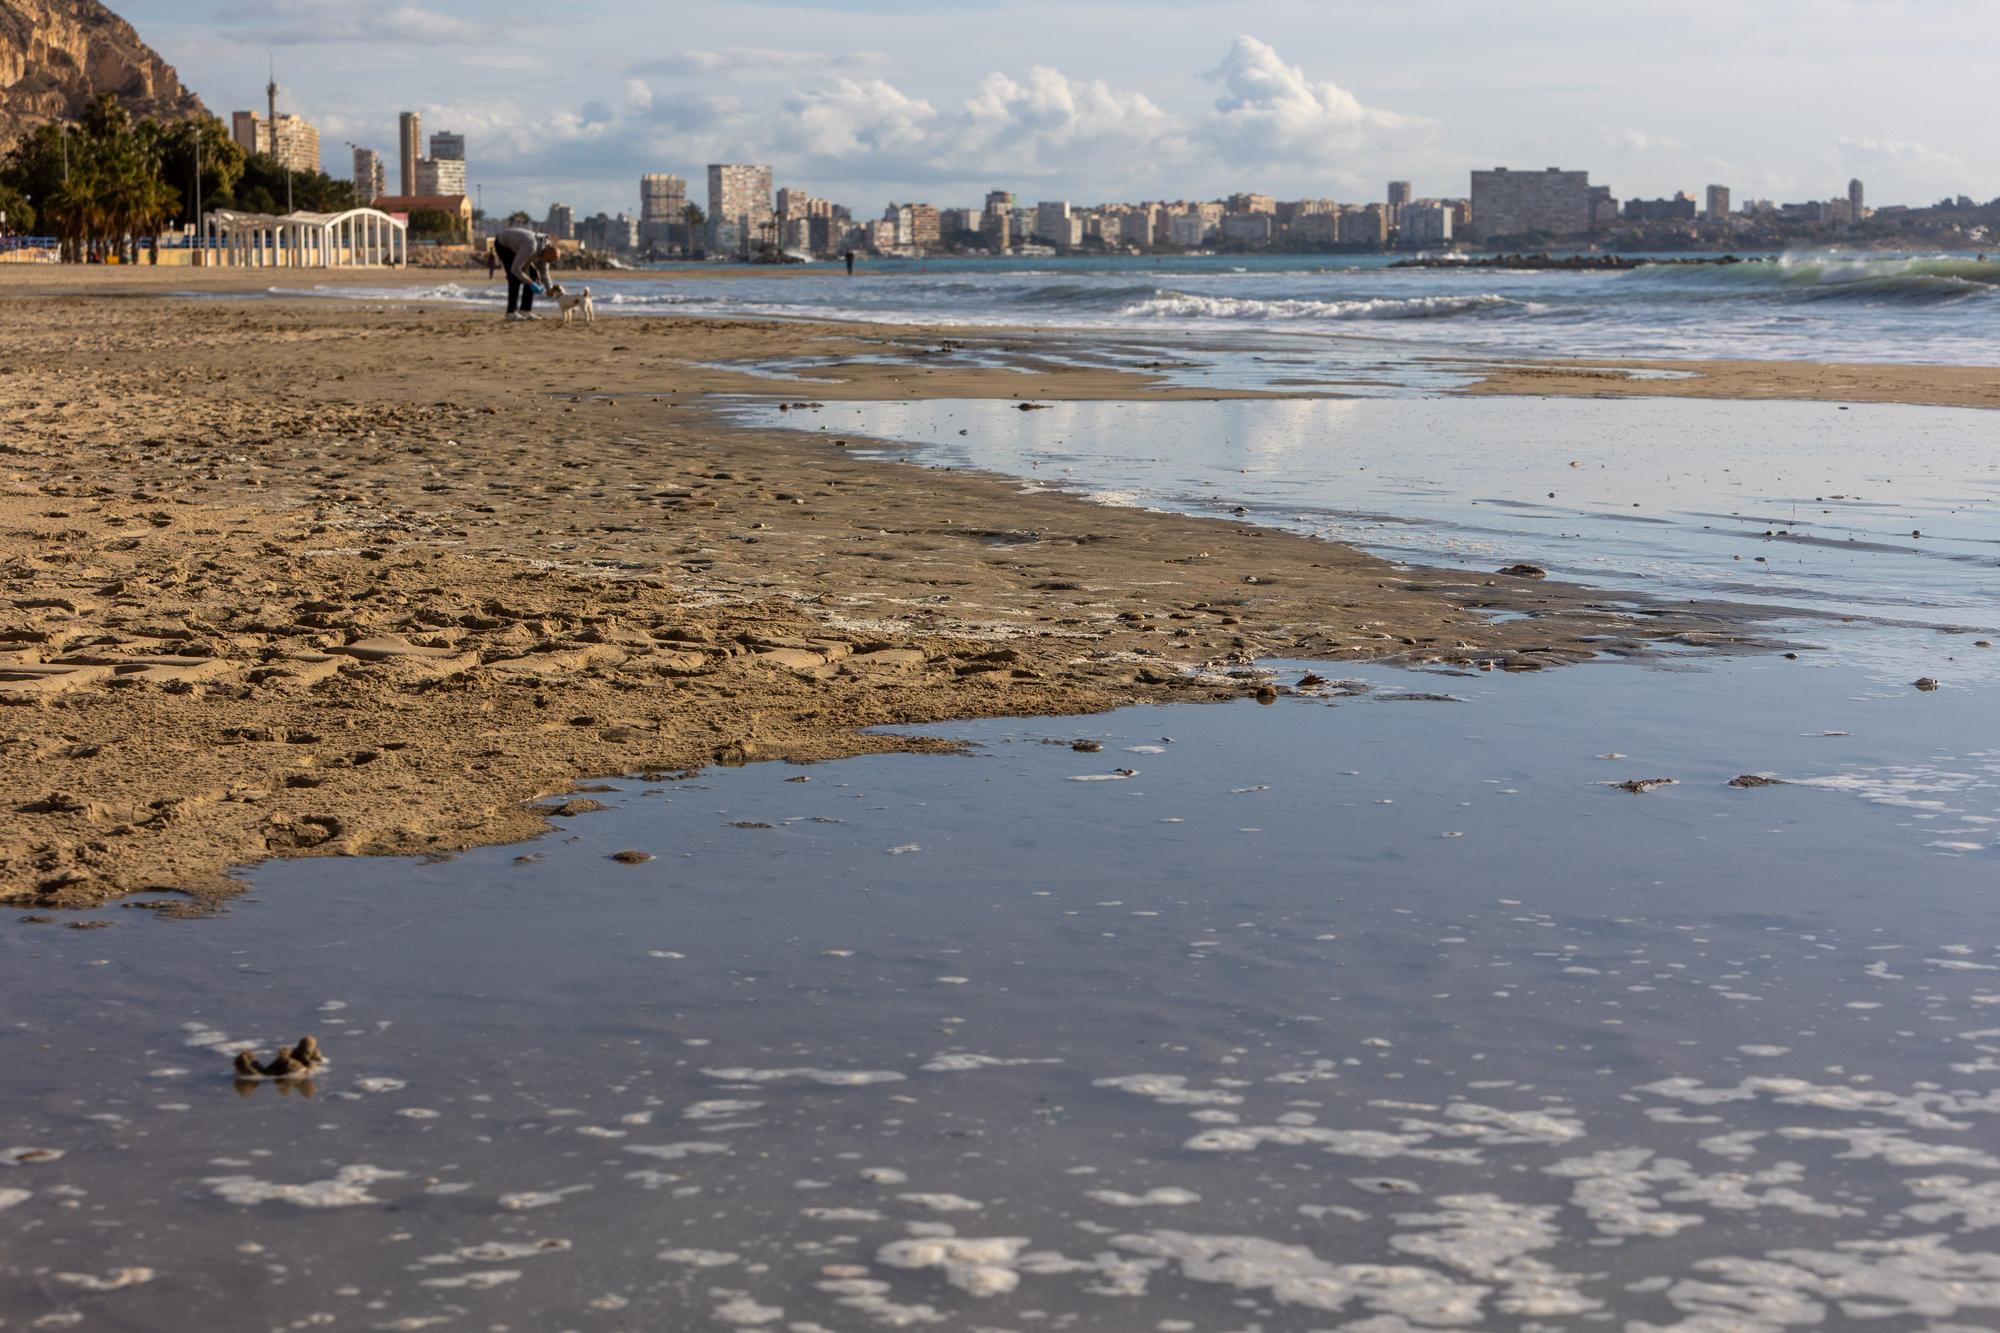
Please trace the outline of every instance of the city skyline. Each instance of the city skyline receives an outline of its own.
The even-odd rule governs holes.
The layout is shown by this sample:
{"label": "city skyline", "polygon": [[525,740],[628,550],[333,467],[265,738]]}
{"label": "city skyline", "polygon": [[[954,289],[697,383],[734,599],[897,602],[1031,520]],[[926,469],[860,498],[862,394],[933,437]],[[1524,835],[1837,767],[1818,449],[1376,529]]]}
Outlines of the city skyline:
{"label": "city skyline", "polygon": [[[382,22],[321,32],[294,0],[214,19],[163,0],[130,0],[125,6],[213,106],[247,105],[275,48],[290,108],[318,126],[331,153],[345,141],[392,149],[398,109],[462,129],[474,142],[472,178],[485,186],[488,208],[537,208],[559,197],[586,211],[632,208],[631,179],[650,170],[694,176],[710,161],[771,161],[779,179],[830,197],[972,203],[996,179],[1039,197],[1092,201],[1224,194],[1248,187],[1289,196],[1378,197],[1381,179],[1410,179],[1418,196],[1460,194],[1472,168],[1584,163],[1621,196],[1668,196],[1726,180],[1739,197],[1822,198],[1856,175],[1870,180],[1873,203],[1926,204],[1945,194],[2000,194],[1996,148],[1980,139],[1976,87],[1952,76],[2000,53],[2000,41],[1977,31],[1924,35],[1918,11],[1943,16],[1945,0],[1835,6],[1854,21],[1804,25],[1781,58],[1740,49],[1746,29],[1779,30],[1791,0],[1759,8],[1758,23],[1711,6],[1678,7],[1679,21],[1645,44],[1657,62],[1648,80],[1608,29],[1635,22],[1560,3],[1513,17],[1445,0],[1421,26],[1353,6],[1268,5],[1254,16],[1208,4],[1176,5],[1175,22],[1133,32],[1104,0],[1067,5],[1063,39],[1028,18],[1055,8],[1004,1],[950,18],[989,39],[935,43],[937,16],[882,2],[730,7],[731,23],[697,11],[667,28],[624,3],[592,6],[576,24],[616,23],[627,35],[601,49],[649,54],[552,63],[530,50],[499,49],[459,0],[402,6]],[[741,32],[783,32],[791,47],[743,48]],[[286,57],[306,35],[321,38],[310,65]],[[745,12],[767,10],[784,21],[747,22]],[[1923,57],[1922,98],[1908,68]]]}

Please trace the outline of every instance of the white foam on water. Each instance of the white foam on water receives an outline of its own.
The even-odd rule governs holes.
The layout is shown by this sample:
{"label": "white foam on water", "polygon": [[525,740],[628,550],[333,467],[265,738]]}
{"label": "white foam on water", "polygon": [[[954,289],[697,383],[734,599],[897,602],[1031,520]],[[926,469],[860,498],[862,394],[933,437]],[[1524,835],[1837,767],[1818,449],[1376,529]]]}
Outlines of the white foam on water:
{"label": "white foam on water", "polygon": [[379,1199],[368,1193],[368,1187],[380,1181],[405,1178],[408,1173],[380,1168],[364,1163],[340,1167],[331,1178],[299,1184],[272,1182],[245,1175],[204,1178],[203,1182],[225,1201],[242,1206],[252,1206],[274,1201],[310,1209],[358,1206],[379,1203]]}
{"label": "white foam on water", "polygon": [[904,1081],[907,1076],[896,1071],[833,1070],[805,1067],[761,1069],[746,1066],[702,1070],[708,1077],[730,1082],[761,1083],[798,1079],[829,1086],[860,1086],[872,1084]]}

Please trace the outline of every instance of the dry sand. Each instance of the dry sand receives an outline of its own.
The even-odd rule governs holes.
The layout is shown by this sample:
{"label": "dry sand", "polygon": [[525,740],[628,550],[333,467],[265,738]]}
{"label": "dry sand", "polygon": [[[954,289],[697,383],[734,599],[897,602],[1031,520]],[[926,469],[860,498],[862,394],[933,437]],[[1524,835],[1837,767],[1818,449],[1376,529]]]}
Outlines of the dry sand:
{"label": "dry sand", "polygon": [[[764,758],[807,760],[930,743],[858,733],[863,726],[1237,696],[1257,681],[1228,675],[1267,655],[1542,668],[1667,637],[1722,646],[1746,642],[1740,622],[1716,608],[1613,609],[1587,590],[1525,579],[1397,568],[1349,549],[1246,525],[1108,508],[986,476],[853,459],[831,438],[728,428],[703,405],[717,391],[799,397],[798,389],[728,367],[785,355],[886,357],[836,371],[811,391],[816,400],[943,396],[1061,399],[1171,395],[1146,377],[1018,359],[1038,373],[967,366],[924,330],[627,318],[571,329],[403,304],[157,299],[173,287],[268,286],[269,276],[111,272],[0,277],[0,321],[11,355],[0,371],[0,901],[66,907],[162,888],[197,910],[237,889],[229,869],[273,855],[443,852],[536,834],[584,778]],[[1480,608],[1537,611],[1536,619],[1491,624]]]}

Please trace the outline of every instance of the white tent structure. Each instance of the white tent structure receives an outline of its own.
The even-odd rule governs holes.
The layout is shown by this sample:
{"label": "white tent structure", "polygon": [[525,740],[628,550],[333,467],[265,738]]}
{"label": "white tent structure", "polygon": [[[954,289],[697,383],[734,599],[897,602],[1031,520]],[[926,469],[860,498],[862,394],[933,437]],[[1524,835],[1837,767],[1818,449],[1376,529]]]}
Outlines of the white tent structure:
{"label": "white tent structure", "polygon": [[299,212],[277,215],[217,209],[203,216],[201,241],[206,263],[222,266],[316,268],[364,266],[404,266],[408,257],[407,223],[375,208],[357,208],[333,214]]}

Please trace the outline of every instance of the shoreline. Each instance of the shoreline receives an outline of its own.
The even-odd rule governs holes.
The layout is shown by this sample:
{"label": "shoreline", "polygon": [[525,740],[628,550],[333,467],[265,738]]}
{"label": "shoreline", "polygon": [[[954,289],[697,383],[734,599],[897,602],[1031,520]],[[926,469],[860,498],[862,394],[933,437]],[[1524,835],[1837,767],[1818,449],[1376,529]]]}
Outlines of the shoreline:
{"label": "shoreline", "polygon": [[[2000,409],[2000,365],[1570,356],[1474,356],[1434,347],[1397,344],[1394,350],[1412,362],[1460,371],[1473,381],[1449,394],[1566,397],[1636,396],[1877,403]],[[0,265],[0,299],[94,296],[110,299],[196,300],[237,294],[257,296],[257,305],[339,308],[342,301],[303,293],[267,294],[288,275],[322,286],[427,288],[455,270],[227,269]],[[1201,353],[1212,339],[1197,342],[1154,336],[1154,331],[933,323],[651,313],[604,316],[608,328],[655,320],[798,329],[809,342],[801,351],[840,354],[839,342],[933,344],[943,340],[1003,349],[1022,358],[1081,342],[1182,358]],[[1164,378],[1119,368],[1107,384],[1065,383],[1067,396],[1119,397],[1141,389],[1149,396],[1203,398],[1344,396],[1336,392],[1164,385]],[[809,275],[794,265],[695,265],[685,270],[600,270],[584,275],[587,283],[770,276],[772,272]],[[807,386],[826,397],[880,397],[881,392],[845,393],[838,385],[859,382],[879,391],[889,380],[848,366],[839,379],[808,371]],[[704,380],[702,391],[771,394],[771,379],[747,374]],[[407,297],[415,309],[482,315],[455,302]],[[967,384],[927,396],[1025,396]],[[483,269],[466,269],[462,276],[487,283]],[[887,280],[891,273],[855,275]]]}
{"label": "shoreline", "polygon": [[[937,744],[863,728],[998,716],[1087,714],[1131,703],[1239,698],[1264,682],[1251,666],[1266,656],[1537,670],[1670,640],[1725,650],[1752,645],[1751,607],[1632,606],[1630,595],[1494,575],[1410,567],[1276,529],[1098,505],[996,476],[850,458],[832,439],[730,426],[702,404],[710,393],[859,401],[912,396],[1065,399],[1229,396],[1161,384],[1156,376],[1042,360],[990,330],[963,336],[976,352],[1021,351],[1014,369],[965,364],[925,346],[934,330],[784,322],[622,319],[544,339],[466,311],[307,301],[222,302],[19,296],[0,310],[17,357],[0,377],[0,698],[0,799],[13,814],[0,841],[0,902],[77,907],[164,888],[198,911],[241,889],[232,869],[282,855],[445,854],[542,833],[547,813],[590,808],[575,786],[591,778],[768,758],[805,761]],[[880,358],[806,385],[728,368],[802,354]]]}

